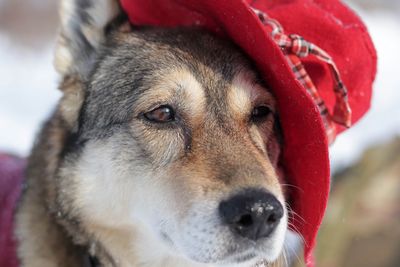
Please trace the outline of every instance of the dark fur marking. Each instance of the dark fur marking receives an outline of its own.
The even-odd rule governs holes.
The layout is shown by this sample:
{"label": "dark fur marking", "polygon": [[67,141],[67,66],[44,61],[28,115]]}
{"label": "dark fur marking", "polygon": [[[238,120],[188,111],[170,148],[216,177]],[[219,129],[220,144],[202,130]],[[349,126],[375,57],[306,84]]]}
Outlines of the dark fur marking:
{"label": "dark fur marking", "polygon": [[79,134],[80,133],[77,132],[73,133],[69,133],[64,146],[60,153],[60,158],[64,160],[66,155],[74,154],[78,156],[80,156],[79,155],[88,139],[84,139],[80,138]]}
{"label": "dark fur marking", "polygon": [[[89,9],[93,7],[93,2],[90,0],[76,0],[75,2],[76,4],[74,13],[77,14],[77,18],[81,21],[78,21],[79,24],[91,24],[93,21],[93,19],[88,12],[88,8]],[[95,1],[97,0],[93,0]]]}
{"label": "dark fur marking", "polygon": [[284,138],[283,131],[280,120],[279,116],[276,112],[274,115],[274,129],[273,129],[278,141],[279,145],[281,145],[281,148],[284,144]]}
{"label": "dark fur marking", "polygon": [[120,14],[107,25],[106,24],[105,32],[106,36],[107,36],[114,31],[123,24],[128,21],[128,16],[125,12],[121,12],[121,14]]}

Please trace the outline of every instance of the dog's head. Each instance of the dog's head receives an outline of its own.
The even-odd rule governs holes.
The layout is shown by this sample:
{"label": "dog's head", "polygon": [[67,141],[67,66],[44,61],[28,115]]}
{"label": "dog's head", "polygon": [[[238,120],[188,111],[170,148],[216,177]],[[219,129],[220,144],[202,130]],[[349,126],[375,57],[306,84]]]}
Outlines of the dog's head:
{"label": "dog's head", "polygon": [[[162,245],[168,253],[199,262],[220,265],[254,261],[258,259],[276,260],[281,251],[287,226],[287,210],[277,171],[279,152],[278,134],[276,129],[277,115],[274,98],[251,64],[236,46],[197,29],[171,29],[135,28],[119,21],[124,19],[116,2],[110,0],[63,1],[62,9],[62,26],[56,54],[56,65],[63,78],[61,88],[64,92],[60,110],[70,130],[69,138],[65,145],[58,175],[57,208],[76,224],[113,254],[110,244],[123,243],[134,251],[138,245],[133,240],[151,240]],[[125,233],[117,238],[115,233]]]}

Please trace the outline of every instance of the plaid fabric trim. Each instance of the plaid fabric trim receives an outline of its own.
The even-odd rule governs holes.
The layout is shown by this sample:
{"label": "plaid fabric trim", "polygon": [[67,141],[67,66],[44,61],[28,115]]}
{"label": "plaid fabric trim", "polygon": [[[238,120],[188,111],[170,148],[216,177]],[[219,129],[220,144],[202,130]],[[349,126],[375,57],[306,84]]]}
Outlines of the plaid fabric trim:
{"label": "plaid fabric trim", "polygon": [[[335,123],[348,127],[351,127],[351,109],[348,100],[348,91],[341,79],[339,71],[336,65],[327,52],[315,45],[307,41],[299,35],[293,34],[287,35],[278,21],[270,18],[264,13],[262,11],[252,8],[252,9],[264,25],[268,27],[273,39],[282,49],[289,64],[297,79],[304,87],[311,96],[318,108],[324,123],[329,142],[330,144],[335,140],[336,134],[336,130]],[[336,97],[336,102],[334,108],[333,113],[330,113],[323,100],[320,96],[316,87],[308,74],[301,61],[301,59],[310,55],[310,54],[314,55],[320,60],[328,64],[329,68],[330,68],[335,85],[333,89]]]}

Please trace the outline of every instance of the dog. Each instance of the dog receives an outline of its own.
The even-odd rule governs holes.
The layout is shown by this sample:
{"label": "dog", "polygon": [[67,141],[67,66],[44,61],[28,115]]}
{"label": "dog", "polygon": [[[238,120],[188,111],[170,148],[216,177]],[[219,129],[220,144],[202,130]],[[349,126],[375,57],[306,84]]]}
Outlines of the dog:
{"label": "dog", "polygon": [[194,27],[178,28],[137,27],[129,24],[126,16],[116,0],[62,0],[61,5],[61,25],[55,53],[55,66],[61,77],[59,88],[63,95],[49,120],[44,124],[30,156],[24,190],[16,215],[16,235],[18,242],[18,255],[21,266],[34,267],[67,266],[176,267],[253,266],[262,260],[267,266],[279,263],[288,229],[288,212],[282,178],[279,171],[279,160],[282,138],[279,128],[279,118],[274,96],[269,90],[267,81],[261,79],[251,61],[233,43]]}

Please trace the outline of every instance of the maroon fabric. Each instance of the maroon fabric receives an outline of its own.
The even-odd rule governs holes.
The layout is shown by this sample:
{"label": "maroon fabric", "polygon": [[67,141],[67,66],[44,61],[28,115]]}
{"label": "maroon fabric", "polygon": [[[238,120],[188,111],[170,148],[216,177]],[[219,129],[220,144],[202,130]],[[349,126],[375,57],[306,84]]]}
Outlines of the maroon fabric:
{"label": "maroon fabric", "polygon": [[[251,6],[267,14],[272,18],[278,20],[288,34],[298,34],[328,52],[336,64],[349,92],[349,101],[353,112],[352,125],[370,108],[371,90],[376,71],[376,53],[366,28],[357,15],[339,1],[335,0],[217,0],[121,0],[122,5],[133,24],[170,27],[179,26],[196,26],[203,27],[219,35],[229,38],[241,47],[253,60],[276,96],[285,140],[282,164],[285,170],[287,179],[297,188],[292,193],[292,208],[297,215],[292,218],[293,229],[303,235],[305,242],[305,255],[308,266],[313,266],[311,253],[315,243],[315,238],[326,208],[330,183],[328,143],[323,122],[318,110],[311,97],[296,79],[280,49],[274,42],[262,23],[250,7]],[[330,110],[332,110],[335,102],[335,95],[332,90],[333,82],[329,66],[315,57],[311,56],[302,60],[318,91]],[[336,126],[338,134],[346,128],[341,126]]]}
{"label": "maroon fabric", "polygon": [[14,213],[18,199],[19,199],[21,191],[21,187],[23,180],[23,176],[25,165],[25,161],[15,157],[3,154],[0,154],[0,266],[9,267],[19,267],[16,251],[16,241],[13,234],[14,232]]}

